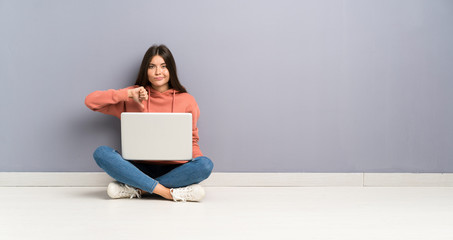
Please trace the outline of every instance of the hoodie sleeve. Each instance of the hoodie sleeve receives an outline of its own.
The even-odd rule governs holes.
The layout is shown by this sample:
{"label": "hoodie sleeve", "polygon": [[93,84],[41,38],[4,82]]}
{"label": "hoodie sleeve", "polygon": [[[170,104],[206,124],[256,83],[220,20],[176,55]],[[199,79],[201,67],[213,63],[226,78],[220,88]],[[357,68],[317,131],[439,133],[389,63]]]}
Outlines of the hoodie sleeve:
{"label": "hoodie sleeve", "polygon": [[197,123],[199,116],[200,113],[199,108],[195,100],[193,100],[192,108],[190,112],[192,113],[192,118],[193,118],[192,122],[193,126],[192,125],[193,141],[193,149],[192,154],[193,152],[193,158],[199,157],[203,155],[198,144],[199,138],[198,132]]}
{"label": "hoodie sleeve", "polygon": [[117,90],[111,89],[104,91],[96,91],[88,95],[85,99],[85,103],[88,108],[92,110],[111,115],[115,116],[120,118],[121,113],[125,111],[126,101],[129,101],[128,94],[128,90],[134,88],[133,86],[126,88]]}

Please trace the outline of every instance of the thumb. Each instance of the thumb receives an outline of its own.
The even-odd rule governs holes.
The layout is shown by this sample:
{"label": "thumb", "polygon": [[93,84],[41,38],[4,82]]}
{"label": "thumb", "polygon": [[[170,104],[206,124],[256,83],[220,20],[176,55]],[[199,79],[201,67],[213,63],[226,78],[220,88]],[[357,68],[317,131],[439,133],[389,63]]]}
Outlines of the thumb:
{"label": "thumb", "polygon": [[137,102],[142,110],[144,110],[145,106],[144,107],[143,100],[141,98],[137,98],[136,102]]}

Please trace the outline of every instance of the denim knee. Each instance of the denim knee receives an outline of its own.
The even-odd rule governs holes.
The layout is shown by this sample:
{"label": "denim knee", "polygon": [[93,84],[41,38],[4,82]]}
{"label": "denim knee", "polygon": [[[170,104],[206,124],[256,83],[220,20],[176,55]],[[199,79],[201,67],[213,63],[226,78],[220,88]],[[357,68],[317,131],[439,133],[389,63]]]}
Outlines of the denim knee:
{"label": "denim knee", "polygon": [[93,157],[98,165],[102,168],[102,166],[104,166],[106,160],[108,160],[108,159],[107,155],[111,153],[116,151],[112,148],[107,146],[100,146],[94,151],[93,156]]}
{"label": "denim knee", "polygon": [[205,179],[209,177],[213,169],[214,165],[212,161],[207,157],[203,156],[195,158],[195,159],[199,165],[198,169],[203,177]]}

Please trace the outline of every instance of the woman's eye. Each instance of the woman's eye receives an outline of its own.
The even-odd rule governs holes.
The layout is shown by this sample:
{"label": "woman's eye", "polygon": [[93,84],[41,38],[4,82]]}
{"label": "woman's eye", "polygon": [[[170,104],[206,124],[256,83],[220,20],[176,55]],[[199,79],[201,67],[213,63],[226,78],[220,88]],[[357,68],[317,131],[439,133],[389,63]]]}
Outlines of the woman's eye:
{"label": "woman's eye", "polygon": [[166,66],[162,66],[162,68],[166,68]]}
{"label": "woman's eye", "polygon": [[155,66],[152,65],[147,68],[152,69],[155,67]]}

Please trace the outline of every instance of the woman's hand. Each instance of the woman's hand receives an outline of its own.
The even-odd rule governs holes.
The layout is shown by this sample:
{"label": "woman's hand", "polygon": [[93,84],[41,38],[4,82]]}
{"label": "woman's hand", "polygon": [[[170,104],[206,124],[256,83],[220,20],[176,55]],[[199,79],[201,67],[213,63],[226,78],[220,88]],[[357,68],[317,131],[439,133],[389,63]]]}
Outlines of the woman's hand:
{"label": "woman's hand", "polygon": [[140,105],[143,110],[144,107],[144,103],[143,105],[142,101],[148,100],[148,93],[145,88],[141,86],[137,88],[131,89],[128,90],[128,97],[131,98]]}

